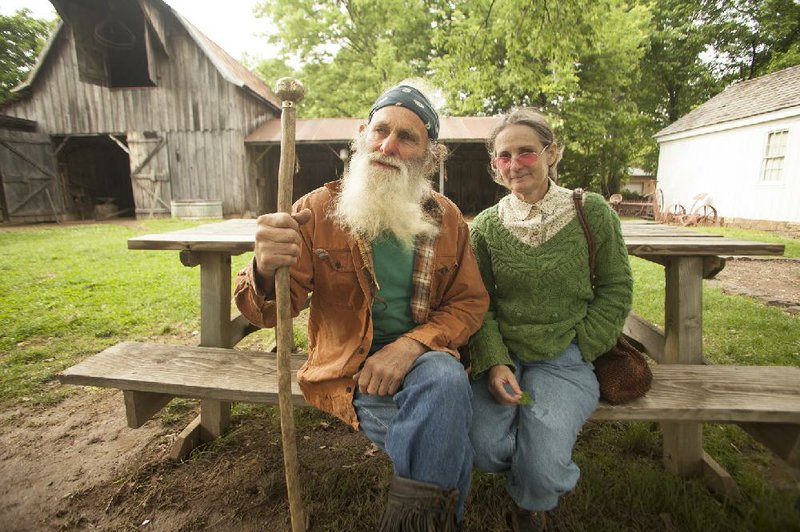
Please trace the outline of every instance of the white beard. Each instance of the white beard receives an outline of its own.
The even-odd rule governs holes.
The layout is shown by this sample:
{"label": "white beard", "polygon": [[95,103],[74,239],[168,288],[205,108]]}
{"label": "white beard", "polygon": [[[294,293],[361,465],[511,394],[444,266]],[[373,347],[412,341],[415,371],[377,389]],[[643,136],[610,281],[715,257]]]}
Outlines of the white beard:
{"label": "white beard", "polygon": [[[438,225],[423,211],[422,202],[431,195],[432,186],[424,172],[425,159],[405,161],[376,152],[368,152],[361,137],[354,142],[354,151],[349,168],[342,179],[341,192],[332,214],[333,219],[347,230],[369,241],[373,241],[383,233],[390,232],[404,245],[412,248],[416,235],[435,236],[438,232]],[[380,161],[395,167],[387,168],[372,164],[372,161]]]}

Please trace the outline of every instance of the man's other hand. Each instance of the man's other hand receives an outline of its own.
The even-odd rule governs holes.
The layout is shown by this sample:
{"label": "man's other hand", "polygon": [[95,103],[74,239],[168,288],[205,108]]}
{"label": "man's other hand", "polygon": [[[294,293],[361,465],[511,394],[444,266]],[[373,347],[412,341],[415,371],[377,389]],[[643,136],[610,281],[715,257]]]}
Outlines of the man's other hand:
{"label": "man's other hand", "polygon": [[407,337],[401,337],[368,357],[361,371],[354,375],[354,380],[359,389],[363,393],[382,396],[394,394],[401,386],[405,377],[417,358],[429,349],[423,344]]}

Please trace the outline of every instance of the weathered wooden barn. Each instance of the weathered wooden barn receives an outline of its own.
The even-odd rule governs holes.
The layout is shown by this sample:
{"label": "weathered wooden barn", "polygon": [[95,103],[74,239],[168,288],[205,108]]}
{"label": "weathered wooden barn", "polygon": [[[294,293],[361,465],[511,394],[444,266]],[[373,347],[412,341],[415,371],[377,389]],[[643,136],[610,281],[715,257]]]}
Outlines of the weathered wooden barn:
{"label": "weathered wooden barn", "polygon": [[94,217],[100,206],[106,214],[169,215],[172,201],[203,200],[220,203],[224,215],[241,215],[258,212],[255,166],[257,154],[248,153],[244,140],[248,133],[280,113],[280,102],[266,85],[161,0],[52,0],[62,20],[46,45],[27,81],[15,89],[16,98],[0,110],[5,119],[0,124],[0,188],[4,193],[4,219],[23,222]]}
{"label": "weathered wooden barn", "polygon": [[[485,140],[497,119],[492,117],[442,117],[439,140],[447,146],[450,156],[434,178],[435,188],[453,200],[465,214],[474,214],[496,202],[506,191],[491,180],[489,169],[489,158],[485,145]],[[365,120],[357,118],[327,118],[323,119],[300,119],[296,125],[296,146],[299,170],[294,180],[294,196],[298,197],[342,175],[348,157],[350,143]],[[271,176],[277,176],[281,132],[280,119],[273,119],[265,123],[245,138],[247,146],[256,153],[258,179],[259,205],[266,213],[275,209],[277,197],[277,181]]]}

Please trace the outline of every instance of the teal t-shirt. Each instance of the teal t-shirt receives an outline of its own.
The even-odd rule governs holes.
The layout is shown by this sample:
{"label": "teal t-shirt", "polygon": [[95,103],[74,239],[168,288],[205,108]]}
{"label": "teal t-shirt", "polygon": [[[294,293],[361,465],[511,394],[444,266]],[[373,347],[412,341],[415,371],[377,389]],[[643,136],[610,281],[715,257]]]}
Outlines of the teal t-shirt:
{"label": "teal t-shirt", "polygon": [[385,235],[373,241],[372,245],[375,273],[380,287],[372,303],[373,333],[373,344],[386,344],[395,340],[414,326],[410,303],[413,293],[413,284],[412,280],[414,261],[414,249],[403,245],[392,235]]}

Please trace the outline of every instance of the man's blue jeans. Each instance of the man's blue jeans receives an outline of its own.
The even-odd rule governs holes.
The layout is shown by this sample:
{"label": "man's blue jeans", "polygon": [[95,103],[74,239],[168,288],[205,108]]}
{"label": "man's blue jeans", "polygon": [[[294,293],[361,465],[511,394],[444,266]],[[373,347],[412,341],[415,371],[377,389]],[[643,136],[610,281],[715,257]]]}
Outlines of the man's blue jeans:
{"label": "man's blue jeans", "polygon": [[406,376],[402,386],[393,396],[362,394],[357,387],[353,401],[361,429],[368,438],[386,452],[394,466],[394,473],[398,476],[436,485],[445,490],[459,488],[459,499],[456,517],[459,522],[463,519],[465,499],[470,486],[473,455],[468,435],[472,416],[471,398],[472,394],[467,374],[459,361],[447,353],[431,351],[419,356]]}
{"label": "man's blue jeans", "polygon": [[591,363],[585,362],[577,345],[573,343],[553,360],[523,364],[514,356],[516,367],[515,376],[522,390],[530,393],[531,403],[523,406],[501,405],[488,393],[487,373],[472,384],[474,417],[470,435],[475,454],[475,464],[478,469],[490,472],[508,471],[507,490],[518,506],[532,511],[551,510],[557,506],[559,497],[573,489],[579,479],[580,471],[572,459],[572,451],[580,430],[597,405],[599,398],[599,386]]}

